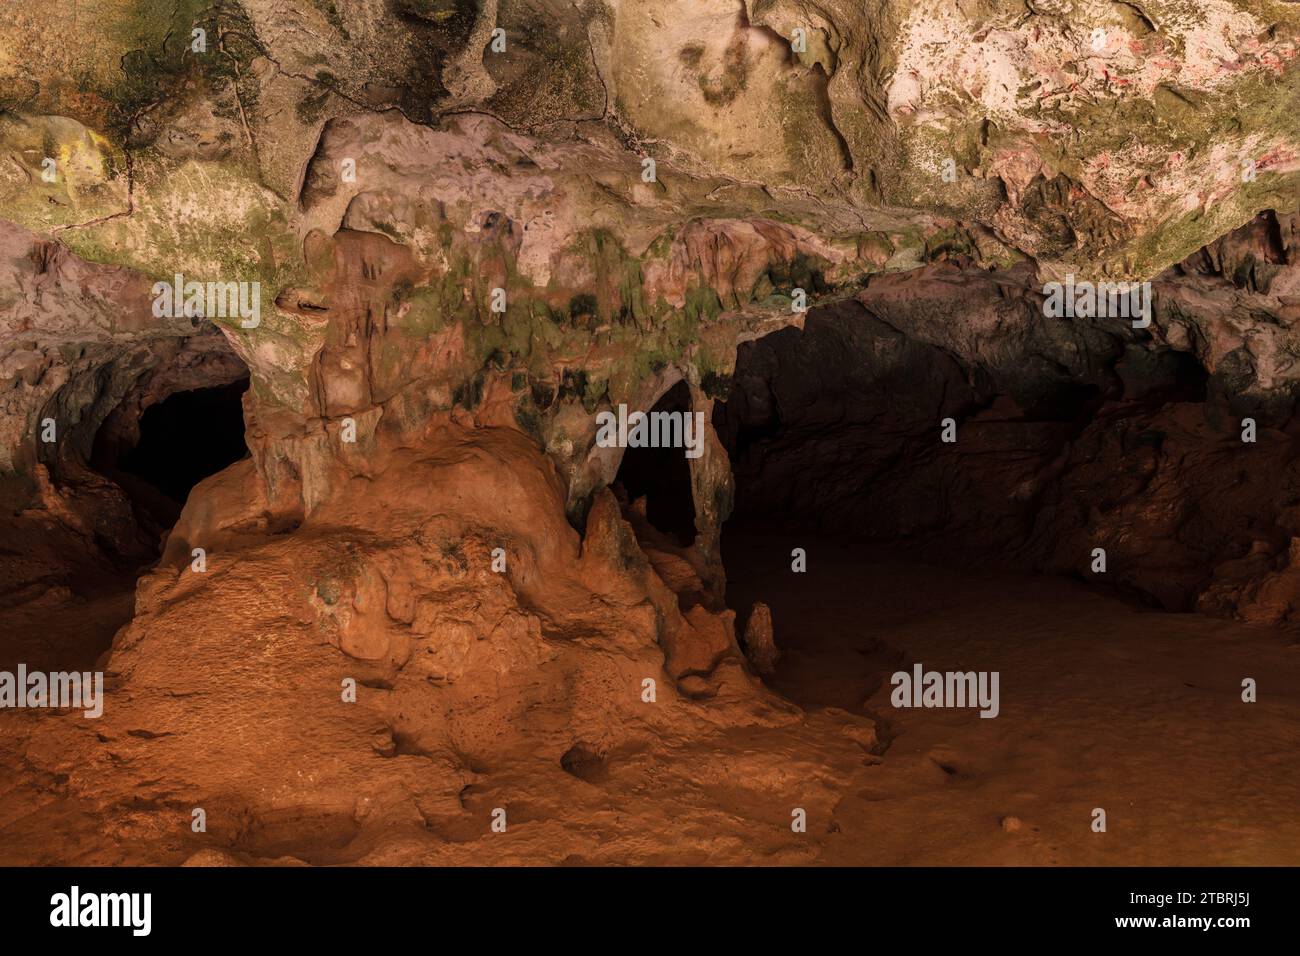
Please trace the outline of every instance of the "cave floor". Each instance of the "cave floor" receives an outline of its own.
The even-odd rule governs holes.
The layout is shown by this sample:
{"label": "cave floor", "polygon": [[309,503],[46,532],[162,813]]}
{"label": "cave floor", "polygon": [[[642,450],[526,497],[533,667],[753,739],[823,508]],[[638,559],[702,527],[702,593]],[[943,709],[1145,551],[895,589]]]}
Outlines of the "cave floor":
{"label": "cave floor", "polygon": [[[771,606],[776,640],[784,655],[768,684],[806,707],[834,706],[875,716],[887,747],[866,788],[846,795],[834,814],[844,839],[828,841],[818,861],[833,864],[1294,865],[1300,862],[1300,767],[1293,755],[1300,733],[1300,648],[1290,636],[1220,620],[1139,609],[1068,579],[888,560],[886,556],[833,538],[731,529],[723,536],[731,605],[744,615],[754,599]],[[982,720],[975,709],[902,709],[891,706],[889,675],[919,662],[931,671],[1000,671],[1000,716]],[[809,570],[797,575],[789,567],[792,547],[806,548]],[[1241,701],[1241,681],[1250,676],[1258,682],[1258,703]],[[1106,833],[1091,832],[1092,811],[1106,809]]]}
{"label": "cave floor", "polygon": [[[1142,610],[1068,579],[897,560],[839,539],[728,527],[724,536],[730,603],[744,615],[754,599],[769,603],[782,658],[768,685],[809,712],[802,726],[727,726],[725,704],[703,701],[697,706],[720,716],[717,732],[698,739],[666,738],[611,757],[599,778],[577,779],[548,757],[520,749],[517,761],[492,767],[462,801],[463,813],[413,827],[397,818],[361,839],[322,849],[307,817],[289,845],[239,854],[240,861],[408,864],[551,863],[925,865],[1132,865],[1295,864],[1300,861],[1300,767],[1293,755],[1300,733],[1300,648],[1290,636],[1220,620]],[[119,823],[106,828],[97,805],[70,796],[61,782],[35,771],[24,755],[30,730],[53,718],[26,713],[0,719],[0,760],[11,769],[0,787],[0,858],[12,863],[180,863],[198,848],[163,818],[143,817],[124,794]],[[38,660],[64,637],[80,641],[84,667],[130,608],[126,591],[68,605],[37,605],[0,611],[6,654]],[[888,675],[918,662],[928,670],[999,671],[1000,715],[982,720],[975,709],[894,709]],[[877,755],[843,747],[844,710],[877,720]],[[491,807],[511,806],[510,838],[482,834]],[[791,833],[790,806],[809,806],[808,833]],[[790,572],[791,548],[807,549],[808,572]],[[1259,682],[1259,702],[1240,701],[1243,677]],[[1093,809],[1106,810],[1107,832],[1092,832]],[[397,766],[376,756],[376,773]],[[440,778],[420,776],[436,791]]]}

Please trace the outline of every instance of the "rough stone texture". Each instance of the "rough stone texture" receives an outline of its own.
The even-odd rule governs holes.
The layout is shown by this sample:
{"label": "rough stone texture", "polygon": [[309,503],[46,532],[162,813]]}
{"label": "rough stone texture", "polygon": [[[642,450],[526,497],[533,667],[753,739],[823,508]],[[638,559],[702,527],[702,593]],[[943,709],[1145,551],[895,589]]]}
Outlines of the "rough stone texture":
{"label": "rough stone texture", "polygon": [[[113,704],[98,723],[71,715],[6,718],[5,753],[26,770],[5,802],[95,819],[61,844],[4,841],[14,860],[315,862],[742,861],[774,791],[824,817],[858,783],[877,733],[870,718],[833,708],[803,712],[746,674],[725,594],[719,540],[733,505],[796,489],[791,509],[835,506],[835,520],[887,537],[943,532],[975,543],[995,523],[1014,558],[1050,570],[1076,569],[1094,543],[1110,548],[1112,577],[1166,604],[1289,622],[1296,581],[1288,431],[1296,352],[1297,7],[1263,0],[1100,3],[703,2],[264,0],[107,1],[6,11],[0,22],[0,460],[6,605],[83,594],[83,582],[149,559],[153,545],[120,486],[87,467],[100,426],[127,441],[133,415],[175,391],[252,376],[244,410],[249,457],[196,486],[105,658]],[[684,378],[694,409],[716,413],[690,480],[698,534],[688,549],[655,538],[611,489],[619,452],[595,447],[595,412],[624,404],[644,410]],[[1043,318],[1037,289],[1065,273],[1158,280],[1159,312],[1151,332]],[[261,323],[153,317],[151,284],[174,277],[261,284]],[[1241,479],[1225,450],[1242,413],[1260,416],[1259,464]],[[524,838],[487,847],[480,822],[505,792]],[[1175,401],[1187,385],[1181,355],[1205,369],[1215,403]],[[1111,481],[1120,462],[1128,483],[1085,514],[1075,490]],[[964,441],[947,457],[929,434],[945,414],[960,418]],[[800,335],[799,384],[763,358]],[[620,807],[599,804],[586,777],[630,780]],[[776,862],[813,860],[812,844],[772,849]],[[796,289],[842,321],[795,312]],[[194,806],[208,811],[206,838],[185,829]],[[829,420],[848,430],[834,448],[815,434]],[[887,400],[892,432],[866,427]],[[974,489],[1010,484],[1016,491],[989,502]],[[46,417],[60,429],[52,448],[37,437]],[[485,49],[496,26],[506,30],[507,52]],[[709,794],[723,784],[735,799],[724,813]],[[651,799],[658,786],[683,796],[672,808]],[[852,497],[869,472],[875,507]],[[192,548],[206,549],[208,571],[189,570]],[[357,703],[340,700],[343,679],[357,680]],[[753,350],[734,384],[738,346]],[[564,817],[581,803],[597,824]],[[673,830],[672,848],[642,835]]]}
{"label": "rough stone texture", "polygon": [[775,644],[771,611],[767,605],[761,602],[755,602],[746,623],[744,638],[744,650],[747,659],[759,674],[772,673],[779,658],[779,650]]}
{"label": "rough stone texture", "polygon": [[[738,512],[785,512],[831,528],[850,526],[871,538],[1090,578],[1131,591],[1167,608],[1207,610],[1275,624],[1293,620],[1288,594],[1296,496],[1293,411],[1297,371],[1287,339],[1297,301],[1296,217],[1265,214],[1157,277],[1155,314],[1150,330],[1134,330],[1125,319],[1046,319],[1022,268],[996,273],[944,265],[874,282],[853,302],[811,318],[802,331],[788,330],[745,346],[731,397],[716,422],[736,454]],[[957,422],[957,442],[939,442],[940,422],[950,416]],[[1107,550],[1106,577],[1091,573],[1092,550]],[[1258,441],[1242,443],[1243,419],[1257,423]]]}

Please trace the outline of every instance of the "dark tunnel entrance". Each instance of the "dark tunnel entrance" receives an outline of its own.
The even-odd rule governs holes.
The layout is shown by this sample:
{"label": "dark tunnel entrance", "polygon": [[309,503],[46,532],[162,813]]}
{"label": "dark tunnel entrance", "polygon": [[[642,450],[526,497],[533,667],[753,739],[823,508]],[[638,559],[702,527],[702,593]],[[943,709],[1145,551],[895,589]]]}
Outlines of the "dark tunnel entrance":
{"label": "dark tunnel entrance", "polygon": [[247,456],[242,400],[250,384],[247,377],[219,385],[175,392],[146,407],[134,422],[120,411],[110,418],[97,434],[91,460],[92,467],[118,484],[129,498],[144,531],[158,537],[174,525],[194,485]]}
{"label": "dark tunnel entrance", "polygon": [[[636,506],[639,499],[644,499],[645,519],[658,531],[674,537],[680,546],[687,547],[694,543],[697,532],[689,462],[682,447],[630,447],[625,450],[615,481],[621,488],[629,504]],[[692,411],[691,396],[688,384],[684,379],[668,390],[651,409],[651,414],[665,412],[686,415]]]}
{"label": "dark tunnel entrance", "polygon": [[[1290,420],[1230,403],[1231,385],[1208,373],[1192,352],[1173,350],[1116,325],[1049,326],[1029,302],[1029,334],[986,351],[999,362],[967,357],[931,329],[915,328],[903,317],[850,302],[810,312],[803,329],[788,328],[741,346],[728,398],[715,406],[714,425],[731,458],[736,505],[721,534],[729,606],[735,610],[740,638],[754,602],[769,604],[781,663],[768,682],[798,702],[856,709],[892,670],[919,619],[937,632],[958,633],[971,614],[1061,613],[1033,601],[1081,601],[1079,594],[1100,594],[1120,608],[1235,616],[1256,597],[1260,575],[1286,561],[1291,539],[1285,502],[1300,500],[1292,481]],[[1247,415],[1273,423],[1248,445],[1240,436]],[[1258,616],[1284,614],[1273,597]]]}
{"label": "dark tunnel entrance", "polygon": [[176,393],[146,409],[141,418],[139,443],[119,458],[119,467],[154,486],[174,502],[182,505],[195,484],[246,456],[249,452],[245,443],[242,398],[248,387],[249,379],[225,385]]}
{"label": "dark tunnel entrance", "polygon": [[[195,484],[249,455],[244,439],[243,398],[249,386],[249,369],[215,329],[181,339],[162,339],[147,348],[121,353],[64,386],[81,400],[81,431],[74,427],[49,465],[59,491],[78,520],[71,530],[42,528],[32,547],[45,560],[18,566],[29,578],[24,587],[67,599],[28,602],[13,609],[6,628],[0,626],[0,667],[22,661],[32,668],[85,670],[99,663],[118,632],[134,615],[138,577],[157,561],[165,536],[174,526]],[[57,560],[58,576],[29,580]]]}

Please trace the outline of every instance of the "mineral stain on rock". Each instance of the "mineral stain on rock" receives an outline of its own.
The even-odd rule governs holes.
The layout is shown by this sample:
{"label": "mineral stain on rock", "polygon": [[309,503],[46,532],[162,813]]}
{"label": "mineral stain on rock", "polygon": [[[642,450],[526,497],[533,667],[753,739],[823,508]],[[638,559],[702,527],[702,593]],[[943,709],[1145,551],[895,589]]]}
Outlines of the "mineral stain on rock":
{"label": "mineral stain on rock", "polygon": [[[1251,0],[1125,4],[808,4],[727,0],[528,2],[245,0],[169,7],[104,1],[4,11],[0,32],[0,673],[106,672],[103,716],[0,706],[0,862],[11,864],[1087,864],[1300,863],[1300,832],[1283,798],[1300,790],[1293,760],[1300,681],[1300,473],[1295,452],[1300,308],[1300,139],[1295,122],[1300,6]],[[894,710],[889,677],[919,661],[944,672],[1000,674],[996,720],[959,708]],[[1151,284],[1150,325],[1109,314],[1050,315],[1044,289],[1066,281]],[[154,309],[156,283],[253,292],[257,316]],[[598,420],[622,413],[655,423],[645,439],[597,442]],[[1125,840],[1095,840],[1083,807],[1126,808]],[[1167,821],[1190,819],[1218,834],[1209,844]],[[691,421],[690,456],[671,429]]]}

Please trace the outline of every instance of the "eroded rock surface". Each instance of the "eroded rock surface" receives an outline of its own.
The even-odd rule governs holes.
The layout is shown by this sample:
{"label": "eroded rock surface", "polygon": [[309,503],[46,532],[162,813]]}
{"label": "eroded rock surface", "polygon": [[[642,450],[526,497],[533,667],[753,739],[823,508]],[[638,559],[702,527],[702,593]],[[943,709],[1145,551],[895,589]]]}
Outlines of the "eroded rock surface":
{"label": "eroded rock surface", "polygon": [[[747,828],[770,814],[770,795],[827,814],[875,757],[877,725],[864,711],[802,710],[766,689],[747,664],[726,599],[720,534],[735,505],[819,517],[882,539],[924,539],[1042,570],[1080,572],[1094,546],[1108,549],[1110,582],[1168,606],[1289,624],[1300,604],[1291,425],[1296,381],[1299,7],[1262,0],[938,4],[723,0],[520,2],[248,0],[170,5],[110,0],[0,14],[0,483],[4,611],[96,599],[89,583],[141,573],[128,621],[101,605],[111,702],[98,722],[71,715],[5,715],[5,754],[24,769],[7,800],[98,823],[92,843],[7,842],[14,861],[738,862],[752,859]],[[172,528],[96,456],[133,443],[144,412],[176,394],[248,377],[242,408],[248,457],[197,484]],[[651,407],[682,382],[690,411],[705,414],[704,455],[688,462],[694,533],[688,543],[659,532],[616,485],[623,451],[597,445],[597,412]],[[1042,283],[1066,276],[1154,281],[1152,326],[1044,315]],[[158,314],[156,282],[256,287],[258,314]],[[752,669],[774,664],[770,624],[750,615]],[[484,821],[501,806],[525,838],[491,845]],[[1250,467],[1241,466],[1239,432],[1247,415],[1260,426]],[[770,851],[778,862],[818,859],[814,841]],[[934,440],[946,416],[962,435],[951,448]],[[207,811],[206,835],[188,829],[193,808]],[[678,833],[672,846],[645,840],[645,831]]]}

